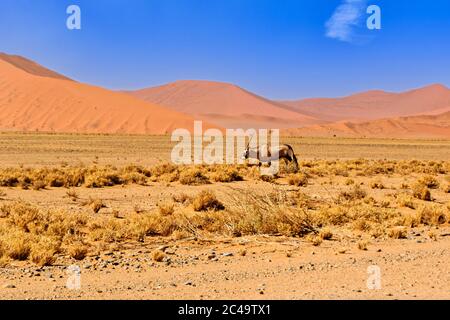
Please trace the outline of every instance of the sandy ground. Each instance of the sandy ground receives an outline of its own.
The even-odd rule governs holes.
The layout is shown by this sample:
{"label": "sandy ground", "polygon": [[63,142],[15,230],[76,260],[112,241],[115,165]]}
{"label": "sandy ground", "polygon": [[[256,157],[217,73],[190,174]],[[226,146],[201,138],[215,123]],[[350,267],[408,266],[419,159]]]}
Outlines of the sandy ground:
{"label": "sandy ground", "polygon": [[[67,264],[41,268],[18,264],[14,267],[0,270],[1,295],[3,299],[235,299],[243,300],[250,299],[450,299],[450,228],[437,230],[438,238],[435,242],[428,238],[424,229],[412,230],[406,240],[372,242],[367,251],[358,250],[353,240],[336,242],[329,241],[318,247],[297,239],[288,239],[281,237],[257,237],[208,241],[183,240],[178,242],[166,243],[163,239],[143,248],[104,253],[100,256],[90,257],[80,264],[80,290],[69,289],[66,284],[73,273],[67,271]],[[379,266],[381,273],[381,289],[368,289],[367,282],[370,276],[367,269],[371,266]],[[152,260],[150,253],[157,247],[164,248],[167,255],[165,261],[159,263]],[[245,250],[246,256],[240,255]]]}
{"label": "sandy ground", "polygon": [[[367,252],[358,248],[358,241],[368,240],[370,236],[346,230],[333,230],[333,238],[316,247],[305,239],[276,236],[260,236],[232,238],[211,235],[177,241],[166,238],[147,238],[143,244],[123,243],[118,250],[93,253],[81,262],[60,256],[54,266],[40,268],[29,262],[14,262],[5,268],[0,268],[0,299],[296,299],[450,299],[450,227],[448,223],[439,229],[432,227],[422,227],[409,230],[407,239],[370,239]],[[290,186],[281,178],[276,185],[260,181],[246,181],[227,184],[219,183],[202,186],[186,186],[156,182],[146,186],[131,185],[97,189],[76,188],[79,199],[71,201],[65,188],[48,188],[40,191],[15,188],[0,188],[0,203],[24,201],[40,208],[64,210],[68,212],[92,212],[91,207],[82,204],[89,199],[101,199],[106,206],[97,214],[112,215],[115,209],[124,214],[138,210],[154,210],[159,202],[170,200],[173,195],[184,193],[192,197],[205,189],[213,190],[219,199],[227,206],[227,196],[231,193],[266,193],[275,188],[287,192],[301,190],[314,200],[331,202],[338,193],[353,188],[346,184],[347,177],[331,176],[313,178],[305,189]],[[25,167],[80,163],[124,165],[132,163],[148,165],[167,159],[166,155],[171,146],[166,137],[53,135],[32,135],[2,134],[0,138],[0,167],[17,167],[22,160]],[[419,159],[448,160],[450,154],[449,141],[420,141],[329,139],[313,139],[291,138],[291,141],[303,158],[314,159],[358,158],[376,158],[409,159],[412,154]],[[393,194],[405,192],[400,186],[404,183],[411,184],[422,175],[412,174],[407,176],[349,176],[378,201],[386,199],[395,205]],[[367,288],[369,266],[378,266],[381,273],[381,289],[375,290]],[[81,288],[77,290],[67,288],[67,281],[75,275],[67,270],[73,264],[80,268]],[[450,195],[441,189],[431,190],[435,204],[444,205],[449,203]],[[162,263],[152,260],[152,254],[157,248],[164,249],[166,256]],[[370,189],[370,182],[381,178],[385,189]],[[435,240],[430,238],[430,232],[437,236]],[[438,176],[443,184],[445,176]]]}
{"label": "sandy ground", "polygon": [[[1,299],[277,299],[450,299],[450,227],[446,225],[440,229],[425,227],[410,230],[406,240],[370,239],[367,252],[358,248],[358,242],[368,236],[343,230],[333,230],[334,235],[332,241],[325,241],[317,248],[304,239],[276,236],[261,236],[237,238],[214,237],[175,241],[164,238],[148,238],[145,244],[139,246],[135,243],[123,244],[119,250],[112,252],[108,251],[93,255],[80,262],[59,256],[55,266],[39,268],[27,262],[16,262],[0,271]],[[107,207],[98,213],[108,215],[114,208],[124,212],[140,209],[149,210],[156,208],[157,203],[171,198],[174,194],[183,192],[193,195],[204,189],[213,189],[223,201],[229,193],[247,190],[263,191],[274,187],[269,183],[250,181],[231,184],[217,184],[197,187],[176,185],[131,186],[97,189],[77,188],[80,199],[72,202],[66,195],[67,189],[59,188],[38,191],[4,187],[4,201],[24,200],[44,208],[64,209],[73,212],[90,211],[90,207],[82,206],[83,200],[92,197],[103,199]],[[328,178],[314,179],[306,191],[313,197],[326,197],[327,192],[335,193],[345,188],[337,177],[333,186],[321,186]],[[68,270],[69,265],[77,265],[81,271],[81,290],[72,290],[65,287],[71,274]],[[367,286],[369,266],[378,266],[381,271],[381,290],[370,290]],[[158,248],[165,250],[166,258],[161,262],[152,261],[152,252]],[[371,190],[372,197],[382,199],[393,191],[389,189]],[[404,177],[385,179],[387,185],[396,185],[404,181]],[[439,201],[445,202],[447,198],[443,193],[436,193]],[[436,242],[428,237],[431,230],[437,237]],[[288,190],[294,187],[281,184],[280,189]],[[369,178],[361,177],[367,183]]]}

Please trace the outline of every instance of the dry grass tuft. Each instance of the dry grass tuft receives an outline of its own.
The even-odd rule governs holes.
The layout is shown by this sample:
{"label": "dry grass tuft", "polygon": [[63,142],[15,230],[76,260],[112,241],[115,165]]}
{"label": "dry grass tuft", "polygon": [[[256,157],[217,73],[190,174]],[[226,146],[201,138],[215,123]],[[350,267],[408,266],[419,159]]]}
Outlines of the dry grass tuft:
{"label": "dry grass tuft", "polygon": [[158,205],[159,213],[163,216],[168,216],[173,214],[175,210],[174,208],[174,204],[172,203],[165,202]]}
{"label": "dry grass tuft", "polygon": [[201,185],[210,184],[209,180],[203,173],[200,169],[192,168],[194,169],[189,169],[180,173],[179,182],[184,185]]}
{"label": "dry grass tuft", "polygon": [[390,228],[388,235],[390,238],[397,239],[406,239],[407,237],[407,229],[404,227],[395,227],[391,229]]}
{"label": "dry grass tuft", "polygon": [[75,202],[76,201],[79,199],[79,196],[76,190],[75,189],[71,189],[67,191],[66,192],[67,197],[71,199],[71,200]]}
{"label": "dry grass tuft", "polygon": [[344,191],[340,193],[338,199],[341,201],[352,201],[359,200],[363,199],[367,197],[367,192],[362,189],[359,185],[355,185],[352,190],[348,191]]}
{"label": "dry grass tuft", "polygon": [[355,183],[355,181],[353,179],[349,178],[347,178],[344,183],[344,184],[348,186],[350,185],[354,185]]}
{"label": "dry grass tuft", "polygon": [[450,183],[449,183],[445,186],[443,186],[443,191],[446,193],[450,193]]}
{"label": "dry grass tuft", "polygon": [[55,254],[59,252],[60,248],[60,242],[57,238],[44,237],[37,243],[32,245],[31,253],[30,258],[33,262],[39,266],[48,266],[52,265],[55,261]]}
{"label": "dry grass tuft", "polygon": [[101,199],[90,199],[89,202],[90,207],[91,207],[95,214],[96,213],[100,213],[98,212],[102,209],[107,207],[106,206]]}
{"label": "dry grass tuft", "polygon": [[416,218],[417,219],[417,223],[427,225],[434,226],[441,225],[447,222],[448,218],[448,217],[446,213],[442,207],[435,205],[431,206],[421,206],[418,210]]}
{"label": "dry grass tuft", "polygon": [[373,189],[385,189],[385,186],[381,180],[381,178],[380,180],[379,178],[375,180],[370,183],[370,187]]}
{"label": "dry grass tuft", "polygon": [[238,253],[240,256],[246,256],[247,254],[247,250],[245,249],[240,249]]}
{"label": "dry grass tuft", "polygon": [[306,240],[312,244],[314,246],[319,246],[323,243],[323,239],[320,236],[314,235],[311,234],[306,237]]}
{"label": "dry grass tuft", "polygon": [[295,203],[288,201],[289,197],[285,192],[278,191],[271,193],[267,193],[263,195],[257,195],[247,192],[243,193],[239,196],[231,196],[227,202],[229,205],[223,223],[226,228],[235,236],[262,234],[281,234],[287,236],[298,237],[307,235],[311,233],[316,233],[316,226],[313,217],[306,209],[296,206]]}
{"label": "dry grass tuft", "polygon": [[68,247],[67,252],[68,253],[70,257],[74,258],[74,259],[79,261],[84,260],[87,255],[88,251],[88,250],[87,246],[81,243],[74,243]]}
{"label": "dry grass tuft", "polygon": [[319,237],[323,240],[331,240],[333,236],[333,233],[329,230],[331,229],[326,228],[324,229],[322,229],[319,233]]}
{"label": "dry grass tuft", "polygon": [[368,243],[369,245],[368,241],[361,240],[363,241],[359,241],[357,245],[358,249],[363,251],[367,251],[368,249]]}
{"label": "dry grass tuft", "polygon": [[231,182],[238,181],[242,181],[243,179],[238,170],[236,169],[231,168],[223,166],[220,166],[220,169],[216,169],[216,172],[212,173],[211,175],[211,179],[216,182],[230,183]]}
{"label": "dry grass tuft", "polygon": [[9,234],[2,239],[4,249],[7,256],[12,259],[22,261],[27,260],[31,252],[31,244],[30,237],[20,232],[15,231]]}
{"label": "dry grass tuft", "polygon": [[152,255],[152,259],[157,262],[163,262],[166,256],[164,252],[160,250],[156,250],[154,251],[153,251]]}
{"label": "dry grass tuft", "polygon": [[288,177],[288,181],[289,185],[291,185],[299,187],[306,187],[308,184],[308,179],[307,175],[301,173],[297,173],[299,174],[292,175]]}
{"label": "dry grass tuft", "polygon": [[428,176],[423,176],[422,178],[418,180],[418,183],[422,184],[428,188],[432,189],[436,189],[439,188],[440,185],[437,179],[434,177],[430,175],[426,175]]}
{"label": "dry grass tuft", "polygon": [[223,210],[226,208],[224,206],[216,197],[211,191],[202,191],[194,198],[192,203],[195,211],[218,211]]}
{"label": "dry grass tuft", "polygon": [[401,194],[403,195],[398,196],[397,201],[399,207],[404,207],[412,209],[416,209],[416,205],[414,201],[414,198],[409,195]]}
{"label": "dry grass tuft", "polygon": [[191,197],[184,193],[178,193],[172,196],[172,200],[177,203],[185,204],[188,203],[192,200]]}
{"label": "dry grass tuft", "polygon": [[431,195],[431,193],[427,186],[422,183],[418,182],[416,182],[412,187],[413,196],[419,200],[430,201],[432,200]]}

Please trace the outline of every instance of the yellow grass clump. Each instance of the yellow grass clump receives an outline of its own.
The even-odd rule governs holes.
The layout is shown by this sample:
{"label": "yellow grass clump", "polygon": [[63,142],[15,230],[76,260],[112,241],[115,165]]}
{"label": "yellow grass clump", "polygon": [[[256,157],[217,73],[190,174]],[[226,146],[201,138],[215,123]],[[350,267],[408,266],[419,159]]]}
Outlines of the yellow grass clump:
{"label": "yellow grass clump", "polygon": [[189,169],[181,173],[179,178],[179,182],[184,185],[200,185],[209,184],[210,182],[209,180],[203,173],[200,169],[192,168],[194,169]]}
{"label": "yellow grass clump", "polygon": [[223,210],[226,208],[224,206],[216,197],[211,191],[202,191],[194,198],[192,203],[195,211],[209,211],[207,210],[218,211]]}
{"label": "yellow grass clump", "polygon": [[299,187],[306,187],[308,184],[308,179],[307,175],[300,173],[297,174],[289,176],[288,181],[289,185],[291,185]]}
{"label": "yellow grass clump", "polygon": [[426,185],[420,182],[416,182],[412,187],[413,196],[419,200],[430,201],[432,200],[430,191]]}

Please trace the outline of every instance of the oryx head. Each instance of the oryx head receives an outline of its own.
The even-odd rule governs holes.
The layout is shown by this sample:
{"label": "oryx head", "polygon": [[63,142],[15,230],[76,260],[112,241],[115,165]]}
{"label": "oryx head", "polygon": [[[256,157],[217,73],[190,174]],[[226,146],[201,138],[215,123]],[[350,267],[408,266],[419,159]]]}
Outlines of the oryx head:
{"label": "oryx head", "polygon": [[242,155],[242,160],[248,160],[250,156],[250,144],[253,138],[253,136],[251,136],[248,142],[245,150],[243,154]]}

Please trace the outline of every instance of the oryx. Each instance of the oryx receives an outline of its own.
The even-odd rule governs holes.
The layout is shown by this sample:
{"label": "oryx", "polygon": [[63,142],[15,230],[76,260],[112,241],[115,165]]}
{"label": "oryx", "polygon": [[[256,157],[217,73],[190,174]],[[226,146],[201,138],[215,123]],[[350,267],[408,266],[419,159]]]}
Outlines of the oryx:
{"label": "oryx", "polygon": [[260,164],[266,163],[270,166],[272,161],[279,161],[280,159],[284,159],[291,163],[293,162],[295,166],[295,170],[298,171],[299,167],[298,163],[297,158],[293,149],[290,145],[284,144],[280,145],[276,147],[270,148],[267,145],[259,146],[255,148],[250,148],[250,141],[247,145],[246,149],[242,156],[242,160],[254,159],[258,160]]}

